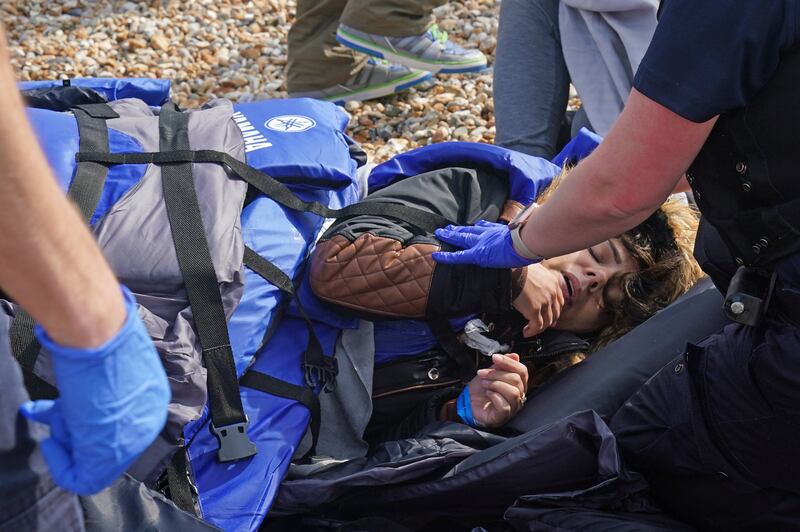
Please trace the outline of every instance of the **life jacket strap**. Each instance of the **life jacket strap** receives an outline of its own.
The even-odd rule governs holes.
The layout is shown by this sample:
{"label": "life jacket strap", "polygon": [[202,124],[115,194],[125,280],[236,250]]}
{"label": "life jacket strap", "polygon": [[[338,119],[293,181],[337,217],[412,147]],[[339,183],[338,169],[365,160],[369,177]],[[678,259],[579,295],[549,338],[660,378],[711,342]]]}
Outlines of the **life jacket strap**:
{"label": "life jacket strap", "polygon": [[92,162],[107,165],[132,164],[154,164],[162,166],[185,163],[214,163],[226,166],[237,176],[272,200],[289,209],[300,212],[310,212],[326,218],[342,218],[363,215],[371,215],[389,217],[404,221],[431,233],[436,229],[455,222],[432,212],[398,203],[393,203],[370,200],[359,202],[340,209],[332,209],[316,201],[304,201],[290,190],[286,185],[308,185],[316,187],[340,188],[342,182],[317,179],[284,177],[280,181],[265,173],[252,167],[226,153],[213,150],[192,150],[186,148],[178,150],[165,150],[158,152],[103,153],[77,152],[76,159],[79,163]]}
{"label": "life jacket strap", "polygon": [[[58,390],[35,374],[34,369],[41,347],[33,333],[34,321],[28,312],[18,306],[16,315],[9,330],[12,351],[22,370],[26,389],[32,399],[55,399],[58,395]],[[76,106],[73,110],[79,130],[79,150],[88,152],[109,153],[109,138],[106,120],[120,116],[111,107],[104,103]],[[73,200],[84,220],[88,224],[98,204],[108,172],[108,166],[88,161],[78,163],[74,177],[68,191],[69,198]]]}
{"label": "life jacket strap", "polygon": [[306,386],[300,386],[292,384],[255,370],[251,370],[244,374],[240,381],[240,385],[276,396],[296,401],[308,408],[310,415],[310,427],[312,439],[312,445],[306,456],[313,456],[316,452],[316,447],[319,436],[321,419],[321,409],[319,399],[312,389]]}
{"label": "life jacket strap", "polygon": [[[227,328],[227,323],[217,278],[206,238],[192,171],[192,163],[167,164],[161,167],[163,193],[175,249],[207,371],[208,400],[213,431],[219,440],[218,461],[223,462],[235,461],[257,454],[257,449],[247,434],[248,421],[243,411],[234,359]],[[173,103],[163,105],[159,117],[160,149],[165,152],[190,149],[188,131],[189,116],[179,111]]]}

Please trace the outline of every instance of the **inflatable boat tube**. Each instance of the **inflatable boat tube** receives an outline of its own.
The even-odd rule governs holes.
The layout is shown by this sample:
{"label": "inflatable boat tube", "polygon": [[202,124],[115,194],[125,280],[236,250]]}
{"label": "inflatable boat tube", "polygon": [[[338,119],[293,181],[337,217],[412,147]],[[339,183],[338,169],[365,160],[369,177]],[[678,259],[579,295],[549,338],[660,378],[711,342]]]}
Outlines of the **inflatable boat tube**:
{"label": "inflatable boat tube", "polygon": [[126,98],[137,98],[152,106],[159,106],[169,101],[171,84],[170,80],[146,78],[76,78],[65,80],[29,81],[18,83],[19,89],[24,91],[69,85],[88,88],[100,94],[108,101],[113,101]]}
{"label": "inflatable boat tube", "polygon": [[[722,310],[722,297],[708,278],[704,278],[682,297],[621,338],[592,355],[583,362],[560,373],[529,398],[521,412],[507,425],[508,429],[519,434],[532,431],[579,411],[593,410],[606,420],[610,419],[628,398],[648,379],[685,349],[687,342],[696,342],[716,332],[729,323]],[[507,446],[514,446],[514,438],[490,449],[480,456],[471,457],[454,468],[453,473],[464,472],[479,465],[493,455],[503,453]]]}

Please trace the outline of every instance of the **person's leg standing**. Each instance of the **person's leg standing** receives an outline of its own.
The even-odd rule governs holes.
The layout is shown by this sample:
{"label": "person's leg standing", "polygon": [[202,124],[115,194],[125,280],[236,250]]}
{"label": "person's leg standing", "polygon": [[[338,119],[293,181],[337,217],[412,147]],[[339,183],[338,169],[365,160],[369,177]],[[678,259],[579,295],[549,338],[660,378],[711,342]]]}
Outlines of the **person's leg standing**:
{"label": "person's leg standing", "polygon": [[364,32],[393,37],[419,35],[425,32],[434,22],[432,11],[436,7],[446,4],[449,0],[360,0],[348,2],[342,14],[340,21],[344,24]]}
{"label": "person's leg standing", "polygon": [[288,41],[287,89],[291,93],[309,91],[344,83],[363,66],[368,59],[336,41],[335,34],[343,12],[348,5],[361,3],[347,0],[297,0],[296,21],[289,30]]}
{"label": "person's leg standing", "polygon": [[70,532],[83,530],[83,519],[77,496],[54,485],[37,443],[47,437],[46,430],[41,425],[29,423],[19,412],[19,406],[29,398],[24,388],[20,368],[11,356],[8,341],[8,322],[5,314],[1,314],[4,322],[0,328],[0,409],[0,532],[39,531],[57,530]]}
{"label": "person's leg standing", "polygon": [[350,2],[342,15],[341,25],[337,31],[337,40],[354,49],[405,67],[437,73],[459,73],[483,71],[486,67],[487,58],[479,49],[462,47],[449,39],[447,33],[438,28],[433,17],[433,8],[446,4],[448,0],[364,0],[357,2]]}
{"label": "person's leg standing", "polygon": [[549,159],[556,155],[558,134],[565,113],[569,92],[569,76],[562,52],[558,22],[558,0],[505,0],[501,6],[494,74],[494,105],[497,131],[496,144],[521,152]]}
{"label": "person's leg standing", "polygon": [[430,78],[432,74],[424,70],[409,68],[376,60],[338,42],[336,37],[343,11],[356,4],[361,10],[361,2],[353,0],[298,0],[296,21],[289,33],[289,51],[287,85],[290,97],[309,97],[342,103],[351,100],[365,100],[385,96],[405,90]]}

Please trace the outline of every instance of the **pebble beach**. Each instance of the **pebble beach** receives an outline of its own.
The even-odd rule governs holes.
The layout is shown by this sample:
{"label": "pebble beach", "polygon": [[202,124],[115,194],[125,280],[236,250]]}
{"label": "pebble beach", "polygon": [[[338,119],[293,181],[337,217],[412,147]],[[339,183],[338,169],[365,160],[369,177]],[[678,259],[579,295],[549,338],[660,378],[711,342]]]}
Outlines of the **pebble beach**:
{"label": "pebble beach", "polygon": [[[12,61],[21,81],[83,77],[153,77],[173,80],[172,97],[183,108],[195,108],[219,96],[238,102],[286,97],[287,33],[294,19],[295,2],[288,0],[264,0],[118,1],[68,0],[57,2],[6,0],[0,3],[0,18],[5,24],[12,51]],[[455,140],[493,143],[495,135],[491,69],[479,74],[440,75],[401,94],[364,102],[350,102],[345,106],[351,117],[349,134],[361,144],[376,163],[397,153],[435,142]],[[434,10],[437,22],[457,43],[482,50],[493,64],[500,3],[496,0],[464,0],[451,2]]]}

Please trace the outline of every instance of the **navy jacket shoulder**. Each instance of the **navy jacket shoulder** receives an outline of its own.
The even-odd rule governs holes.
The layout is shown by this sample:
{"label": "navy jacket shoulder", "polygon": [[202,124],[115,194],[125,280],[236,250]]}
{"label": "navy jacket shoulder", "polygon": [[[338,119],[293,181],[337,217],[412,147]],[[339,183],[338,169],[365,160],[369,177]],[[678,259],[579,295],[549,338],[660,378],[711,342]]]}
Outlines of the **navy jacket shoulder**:
{"label": "navy jacket shoulder", "polygon": [[798,0],[667,0],[660,17],[657,30],[635,77],[634,86],[641,93],[687,119],[697,122],[703,122],[717,115],[744,105],[767,83],[777,69],[783,53],[797,45],[800,40],[798,18]]}

